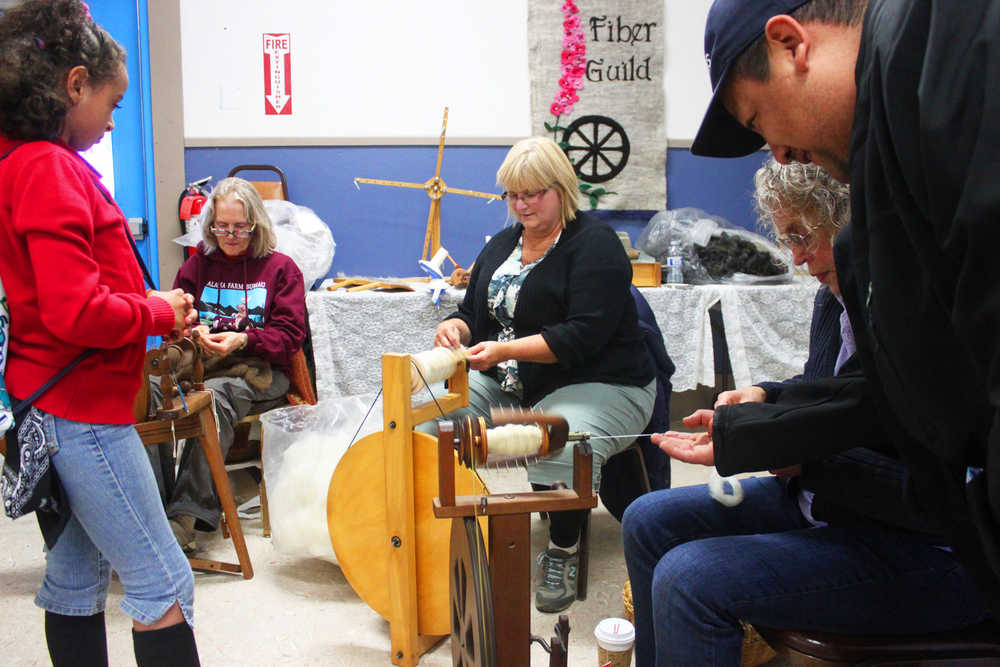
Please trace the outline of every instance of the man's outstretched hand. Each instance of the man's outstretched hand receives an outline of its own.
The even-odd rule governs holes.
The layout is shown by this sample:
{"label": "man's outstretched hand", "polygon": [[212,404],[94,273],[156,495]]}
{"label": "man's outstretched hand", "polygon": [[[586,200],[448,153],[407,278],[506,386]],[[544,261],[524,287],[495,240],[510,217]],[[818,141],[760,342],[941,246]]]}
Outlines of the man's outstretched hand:
{"label": "man's outstretched hand", "polygon": [[682,419],[684,425],[690,428],[704,428],[704,431],[692,433],[671,431],[661,434],[653,434],[650,440],[670,456],[684,462],[709,466],[714,466],[714,445],[712,439],[713,410],[702,409]]}

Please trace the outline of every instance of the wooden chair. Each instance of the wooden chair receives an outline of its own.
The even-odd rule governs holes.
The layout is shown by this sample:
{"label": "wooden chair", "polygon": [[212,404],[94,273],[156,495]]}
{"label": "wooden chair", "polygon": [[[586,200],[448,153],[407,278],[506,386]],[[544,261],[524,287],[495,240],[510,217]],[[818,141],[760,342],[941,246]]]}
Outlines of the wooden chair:
{"label": "wooden chair", "polygon": [[248,165],[239,165],[231,169],[228,175],[230,177],[238,175],[241,171],[268,171],[276,173],[279,177],[279,181],[249,181],[257,190],[262,199],[269,199],[288,200],[288,190],[286,178],[282,170],[276,166],[272,165],[246,164]]}
{"label": "wooden chair", "polygon": [[758,631],[777,653],[799,664],[854,665],[983,665],[1000,665],[1000,622],[987,622],[962,630],[952,632],[915,635],[884,636],[849,636],[756,627]]}

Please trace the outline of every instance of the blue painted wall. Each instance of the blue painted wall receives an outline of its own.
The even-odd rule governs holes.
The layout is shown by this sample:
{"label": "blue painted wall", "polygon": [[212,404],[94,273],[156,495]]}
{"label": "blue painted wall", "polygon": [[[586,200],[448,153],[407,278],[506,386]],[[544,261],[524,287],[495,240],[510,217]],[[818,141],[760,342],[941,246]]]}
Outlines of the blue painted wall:
{"label": "blue painted wall", "polygon": [[[366,185],[354,186],[353,178],[362,177],[422,183],[434,175],[437,146],[322,146],[306,147],[186,148],[185,167],[187,182],[210,175],[217,182],[238,164],[273,164],[286,173],[290,201],[309,207],[331,227],[337,247],[330,275],[407,276],[421,275],[416,263],[421,255],[430,201],[422,190]],[[767,155],[763,153],[732,160],[698,158],[685,149],[669,149],[666,172],[669,208],[694,206],[750,229],[754,224],[751,199],[753,174]],[[504,203],[452,194],[443,198],[441,243],[460,264],[468,267],[481,248],[485,237],[503,227],[507,211]],[[449,187],[499,193],[494,176],[509,147],[499,146],[445,146],[441,177]],[[608,211],[600,213],[615,229],[628,231],[634,241],[655,211]],[[246,173],[244,177],[268,179],[267,173]]]}

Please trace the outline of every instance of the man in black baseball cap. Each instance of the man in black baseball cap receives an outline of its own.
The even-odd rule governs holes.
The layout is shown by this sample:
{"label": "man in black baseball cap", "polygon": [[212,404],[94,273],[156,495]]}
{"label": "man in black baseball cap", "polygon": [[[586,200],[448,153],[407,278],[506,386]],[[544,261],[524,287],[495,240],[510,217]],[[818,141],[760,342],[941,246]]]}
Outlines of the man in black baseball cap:
{"label": "man in black baseball cap", "polygon": [[692,147],[693,154],[714,157],[736,157],[746,155],[761,148],[765,142],[759,134],[744,127],[725,108],[723,102],[723,90],[735,63],[748,48],[763,37],[766,24],[774,16],[787,15],[810,0],[762,0],[756,3],[737,0],[721,0],[712,4],[706,24],[705,39],[705,57],[711,80],[713,96]]}
{"label": "man in black baseball cap", "polygon": [[[694,154],[724,157],[747,155],[767,143],[779,162],[816,162],[851,187],[852,222],[835,244],[837,276],[867,382],[829,383],[827,395],[806,383],[781,394],[785,412],[776,421],[801,414],[796,405],[822,405],[827,417],[816,423],[812,447],[857,445],[876,432],[885,433],[907,465],[906,499],[920,515],[940,528],[963,573],[975,581],[980,599],[968,599],[968,609],[990,609],[994,621],[1000,617],[1000,271],[996,271],[1000,227],[1000,0],[715,0],[707,21],[705,47],[714,95],[691,149]],[[739,406],[721,406],[715,413],[715,426],[728,419],[726,411]],[[808,609],[803,610],[803,628],[808,626]]]}

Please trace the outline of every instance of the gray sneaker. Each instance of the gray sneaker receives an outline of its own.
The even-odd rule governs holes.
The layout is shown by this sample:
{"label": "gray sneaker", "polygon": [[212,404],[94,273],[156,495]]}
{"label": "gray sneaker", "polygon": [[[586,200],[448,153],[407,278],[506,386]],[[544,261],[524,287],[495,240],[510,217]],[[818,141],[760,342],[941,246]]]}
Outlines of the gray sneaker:
{"label": "gray sneaker", "polygon": [[168,519],[169,525],[179,545],[186,554],[191,553],[196,550],[196,537],[193,527],[189,528],[177,519]]}
{"label": "gray sneaker", "polygon": [[578,562],[578,553],[571,554],[561,549],[553,548],[540,553],[537,560],[538,564],[538,582],[536,592],[536,610],[547,613],[555,613],[567,609],[576,599],[577,586],[576,582]]}

